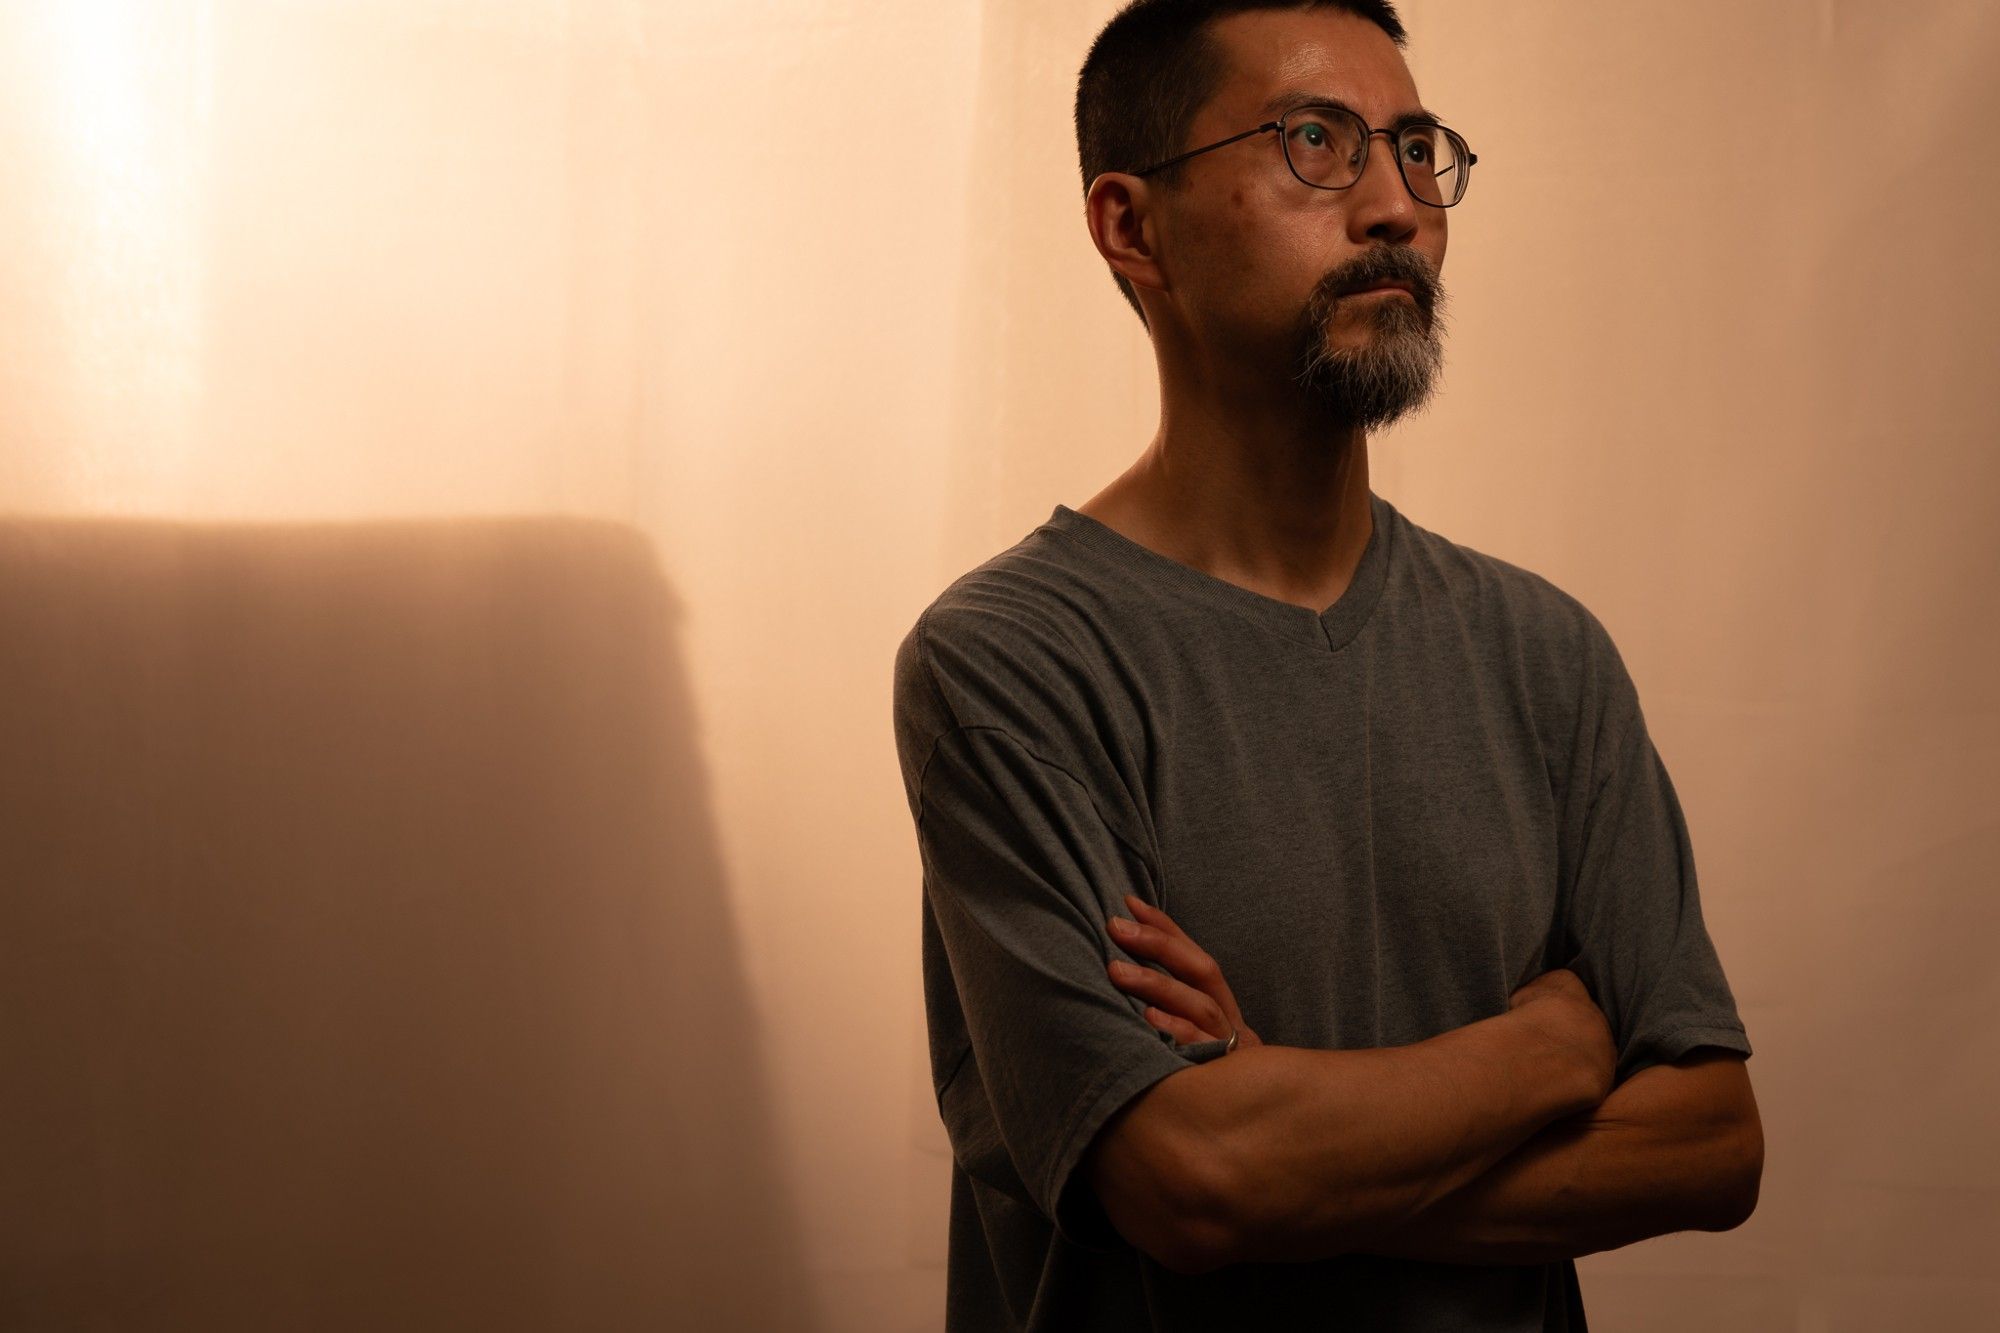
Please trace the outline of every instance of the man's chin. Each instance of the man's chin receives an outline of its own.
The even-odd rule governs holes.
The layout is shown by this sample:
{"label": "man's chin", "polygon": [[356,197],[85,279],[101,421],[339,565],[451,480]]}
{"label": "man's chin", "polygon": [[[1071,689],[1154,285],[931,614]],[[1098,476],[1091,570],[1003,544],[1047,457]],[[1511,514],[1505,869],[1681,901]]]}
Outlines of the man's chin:
{"label": "man's chin", "polygon": [[1372,430],[1383,428],[1423,408],[1433,396],[1436,381],[1434,375],[1420,380],[1396,380],[1392,377],[1368,373],[1369,368],[1360,366],[1338,369],[1323,365],[1318,374],[1301,379],[1300,386],[1306,399],[1324,415],[1338,424]]}
{"label": "man's chin", "polygon": [[1386,338],[1361,346],[1346,346],[1333,341],[1323,347],[1318,358],[1320,374],[1330,373],[1352,383],[1379,383],[1410,376],[1407,368],[1430,360],[1421,345],[1415,342],[1409,347],[1395,347]]}
{"label": "man's chin", "polygon": [[1356,429],[1372,434],[1392,426],[1422,406],[1421,400],[1391,406],[1378,404],[1363,410],[1348,400],[1334,400],[1315,394],[1311,399],[1321,418],[1337,431]]}

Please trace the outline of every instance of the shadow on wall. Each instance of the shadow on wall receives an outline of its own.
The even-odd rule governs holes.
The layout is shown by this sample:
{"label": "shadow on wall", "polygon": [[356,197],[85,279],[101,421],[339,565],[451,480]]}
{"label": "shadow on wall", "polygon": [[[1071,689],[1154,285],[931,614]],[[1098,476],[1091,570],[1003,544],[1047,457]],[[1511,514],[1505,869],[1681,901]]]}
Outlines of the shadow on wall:
{"label": "shadow on wall", "polygon": [[670,598],[644,535],[607,523],[549,520],[311,527],[14,520],[0,523],[0,1174],[0,1326],[122,1330],[798,1328],[806,1308],[793,1207],[779,1175],[757,1030],[740,964]]}

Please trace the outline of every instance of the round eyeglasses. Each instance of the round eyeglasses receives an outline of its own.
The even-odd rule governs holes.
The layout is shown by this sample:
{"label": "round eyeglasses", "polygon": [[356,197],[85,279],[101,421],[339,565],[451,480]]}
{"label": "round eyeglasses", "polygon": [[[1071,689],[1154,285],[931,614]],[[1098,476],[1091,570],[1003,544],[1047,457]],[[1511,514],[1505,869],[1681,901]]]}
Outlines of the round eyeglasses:
{"label": "round eyeglasses", "polygon": [[1448,209],[1464,198],[1471,166],[1478,161],[1458,132],[1427,120],[1400,121],[1396,128],[1370,129],[1358,114],[1342,106],[1314,104],[1296,108],[1280,118],[1132,173],[1143,178],[1193,157],[1261,133],[1278,130],[1286,162],[1295,178],[1316,189],[1341,190],[1356,184],[1366,166],[1373,137],[1386,134],[1394,147],[1399,170],[1410,193],[1422,204]]}

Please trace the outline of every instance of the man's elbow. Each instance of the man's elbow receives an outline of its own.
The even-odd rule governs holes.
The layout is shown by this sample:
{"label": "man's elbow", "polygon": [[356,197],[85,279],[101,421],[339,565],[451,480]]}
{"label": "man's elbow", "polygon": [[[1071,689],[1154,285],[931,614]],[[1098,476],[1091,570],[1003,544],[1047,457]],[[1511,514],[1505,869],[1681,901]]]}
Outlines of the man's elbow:
{"label": "man's elbow", "polygon": [[1172,1224],[1162,1228],[1143,1245],[1134,1239],[1134,1244],[1164,1268],[1179,1275],[1192,1276],[1210,1273],[1235,1261],[1229,1236],[1214,1219],[1198,1214],[1189,1214],[1174,1220]]}
{"label": "man's elbow", "polygon": [[1733,1229],[1744,1224],[1754,1212],[1760,1192],[1764,1153],[1761,1125],[1754,1118],[1740,1132],[1736,1139],[1737,1149],[1733,1157],[1734,1167],[1720,1192],[1719,1214],[1715,1224],[1708,1229],[1720,1231]]}
{"label": "man's elbow", "polygon": [[1233,1193],[1211,1152],[1204,1151],[1198,1139],[1178,1132],[1167,1086],[1180,1075],[1164,1080],[1107,1124],[1086,1154],[1083,1167],[1109,1222],[1129,1243],[1170,1271],[1187,1276],[1207,1273],[1236,1261]]}
{"label": "man's elbow", "polygon": [[1115,1149],[1102,1157],[1092,1179],[1108,1220],[1129,1243],[1165,1268],[1180,1275],[1203,1275],[1234,1261],[1234,1232],[1229,1224],[1228,1201],[1225,1189],[1198,1163],[1162,1157],[1147,1164],[1120,1158]]}

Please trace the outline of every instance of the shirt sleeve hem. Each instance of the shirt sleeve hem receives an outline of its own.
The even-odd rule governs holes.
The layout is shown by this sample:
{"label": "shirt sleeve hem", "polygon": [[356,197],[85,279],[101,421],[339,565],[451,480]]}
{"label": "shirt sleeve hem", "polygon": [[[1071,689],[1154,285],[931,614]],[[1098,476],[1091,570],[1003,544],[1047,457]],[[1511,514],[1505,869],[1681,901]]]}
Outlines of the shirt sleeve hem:
{"label": "shirt sleeve hem", "polygon": [[1693,1049],[1704,1046],[1719,1046],[1749,1057],[1752,1053],[1752,1049],[1744,1029],[1731,1027],[1685,1027],[1674,1031],[1660,1042],[1664,1063],[1675,1063]]}
{"label": "shirt sleeve hem", "polygon": [[1089,1248],[1104,1250],[1119,1240],[1114,1228],[1100,1238],[1077,1206],[1063,1207],[1065,1192],[1084,1153],[1102,1126],[1131,1100],[1167,1076],[1198,1064],[1162,1044],[1131,1069],[1114,1070],[1080,1096],[1049,1170],[1045,1196],[1049,1199],[1055,1228],[1067,1241]]}

